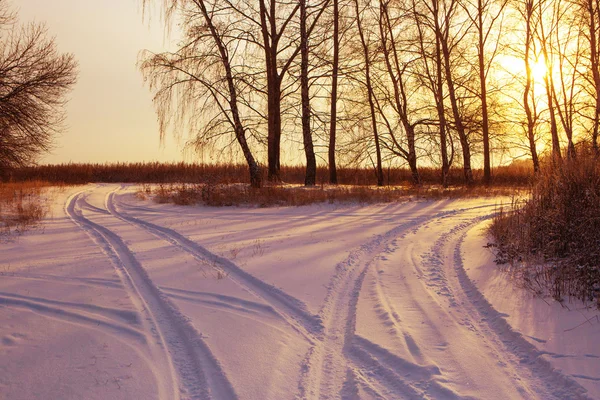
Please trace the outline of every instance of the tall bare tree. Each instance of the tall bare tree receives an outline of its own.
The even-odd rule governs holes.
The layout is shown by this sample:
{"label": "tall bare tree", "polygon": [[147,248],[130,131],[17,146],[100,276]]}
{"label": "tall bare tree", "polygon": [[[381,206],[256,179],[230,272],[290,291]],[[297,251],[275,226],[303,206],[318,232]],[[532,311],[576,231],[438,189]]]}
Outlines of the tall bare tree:
{"label": "tall bare tree", "polygon": [[557,23],[556,28],[553,33],[554,39],[555,58],[558,62],[558,80],[552,93],[556,111],[567,140],[567,158],[573,159],[577,156],[574,143],[575,123],[579,108],[577,104],[581,93],[577,84],[582,55],[582,37],[581,30],[576,23],[575,15],[570,12],[571,4],[566,4],[559,0],[554,1],[554,12]]}
{"label": "tall bare tree", "polygon": [[381,47],[386,71],[392,86],[393,98],[392,102],[394,111],[398,118],[406,138],[406,146],[402,145],[398,139],[393,127],[389,127],[389,134],[393,144],[388,147],[390,151],[406,160],[412,173],[413,183],[417,185],[421,183],[420,177],[417,165],[416,136],[416,126],[418,122],[413,122],[411,115],[411,109],[409,105],[408,70],[411,63],[404,60],[405,54],[401,54],[400,44],[397,39],[397,35],[406,35],[405,27],[399,27],[400,15],[405,10],[397,9],[395,17],[390,16],[390,1],[379,0],[379,24]]}
{"label": "tall bare tree", "polygon": [[440,10],[439,6],[440,0],[432,0],[432,5],[427,4],[432,15],[435,11],[435,19],[434,23],[436,35],[439,37],[443,59],[443,64],[450,103],[452,111],[454,126],[458,135],[462,150],[464,176],[466,184],[470,184],[474,183],[471,165],[471,149],[459,103],[460,99],[457,90],[457,84],[456,77],[453,73],[453,64],[454,58],[453,54],[462,40],[465,36],[469,27],[466,22],[463,22],[456,32],[452,32],[456,27],[458,2],[455,0],[451,0],[441,3],[445,6]]}
{"label": "tall bare tree", "polygon": [[300,78],[301,82],[302,124],[303,141],[306,158],[306,163],[305,186],[314,186],[316,182],[316,160],[313,143],[311,128],[311,111],[310,106],[309,83],[308,68],[309,70],[309,40],[307,26],[308,13],[307,12],[307,0],[299,0],[300,8],[300,38],[301,60],[301,71]]}
{"label": "tall bare tree", "polygon": [[526,131],[529,147],[530,154],[532,158],[533,168],[536,173],[540,171],[539,156],[538,158],[536,139],[536,128],[539,117],[536,106],[534,91],[534,80],[532,68],[532,64],[533,60],[536,56],[535,45],[535,34],[539,21],[539,14],[537,13],[536,0],[523,0],[522,4],[519,4],[518,10],[524,23],[525,31],[525,35],[523,45],[523,59],[525,67],[525,84],[523,94],[523,105],[526,115]]}
{"label": "tall bare tree", "polygon": [[[558,24],[557,15],[554,9],[557,3],[553,2],[549,7],[546,0],[540,0],[536,3],[539,9],[539,14],[542,19],[539,25],[538,36],[544,63],[546,67],[546,72],[543,77],[547,100],[548,112],[550,120],[550,127],[552,147],[552,155],[554,160],[561,160],[561,153],[560,142],[554,101],[555,91],[555,87],[553,70],[554,60],[554,53],[553,32],[558,29]],[[546,8],[551,9],[551,17],[544,19]]]}
{"label": "tall bare tree", "polygon": [[[417,0],[413,0],[411,4],[411,9],[418,35],[417,40],[418,51],[422,66],[423,72],[421,72],[422,82],[428,87],[432,94],[435,104],[435,110],[437,114],[437,125],[439,137],[440,154],[441,162],[441,182],[444,187],[448,187],[448,177],[452,159],[453,151],[448,155],[448,147],[452,150],[445,108],[444,73],[440,35],[436,34],[439,30],[439,4],[436,0],[432,1],[430,8]],[[428,12],[430,10],[433,18],[429,18]]]}
{"label": "tall bare tree", "polygon": [[340,15],[339,0],[333,0],[333,34],[332,38],[333,44],[333,50],[332,71],[330,107],[330,122],[329,145],[328,151],[329,173],[329,181],[332,185],[338,183],[336,163],[336,146],[337,124],[338,86],[339,60],[340,50]]}
{"label": "tall bare tree", "polygon": [[[462,3],[476,31],[477,65],[477,69],[479,80],[479,91],[476,95],[481,103],[481,118],[484,162],[483,167],[484,173],[483,180],[485,184],[490,184],[491,180],[491,161],[490,138],[490,112],[488,108],[488,82],[490,69],[499,47],[502,32],[501,25],[497,22],[502,20],[505,7],[509,2],[506,0],[476,0],[472,3],[468,2]],[[494,31],[496,28],[498,34],[490,38]],[[490,39],[495,40],[492,44]]]}
{"label": "tall bare tree", "polygon": [[234,60],[239,57],[237,44],[232,39],[237,37],[238,42],[244,40],[244,33],[223,22],[231,22],[231,15],[216,6],[216,2],[205,0],[195,0],[184,2],[173,0],[165,0],[166,16],[182,15],[185,36],[184,41],[176,52],[168,52],[157,54],[146,52],[140,67],[151,87],[155,91],[154,102],[158,112],[161,136],[165,135],[166,130],[173,121],[172,115],[176,114],[178,123],[196,133],[195,143],[200,145],[223,134],[233,133],[248,165],[251,185],[260,188],[262,179],[260,168],[253,155],[248,143],[239,102],[239,89],[243,84],[234,68]]}
{"label": "tall bare tree", "polygon": [[[245,12],[241,12],[250,20],[259,24],[261,35],[261,46],[264,54],[267,92],[268,144],[268,174],[269,180],[276,181],[280,180],[280,163],[282,124],[282,111],[281,104],[283,93],[283,83],[286,76],[302,48],[301,44],[294,44],[300,42],[293,37],[285,38],[290,26],[298,15],[301,3],[278,0],[259,0],[259,18],[257,19]],[[330,0],[323,0],[317,12],[313,13],[311,21],[304,21],[307,25],[305,29],[305,37],[309,37],[319,21]],[[226,1],[231,4],[231,0]]]}
{"label": "tall bare tree", "polygon": [[376,155],[376,164],[375,168],[376,172],[378,186],[383,186],[384,182],[384,178],[382,164],[382,158],[376,111],[375,106],[376,101],[371,76],[371,52],[369,44],[369,39],[367,38],[363,24],[363,16],[365,8],[361,8],[358,0],[354,0],[355,10],[356,26],[359,34],[361,46],[363,54],[364,70],[364,84],[367,96],[371,118],[371,123]]}
{"label": "tall bare tree", "polygon": [[580,0],[578,4],[580,8],[581,21],[581,25],[586,44],[585,49],[582,53],[584,55],[587,72],[584,76],[585,84],[585,90],[589,91],[592,102],[593,113],[592,117],[591,136],[592,146],[596,155],[600,155],[600,149],[598,145],[598,137],[600,129],[600,1],[596,0]]}

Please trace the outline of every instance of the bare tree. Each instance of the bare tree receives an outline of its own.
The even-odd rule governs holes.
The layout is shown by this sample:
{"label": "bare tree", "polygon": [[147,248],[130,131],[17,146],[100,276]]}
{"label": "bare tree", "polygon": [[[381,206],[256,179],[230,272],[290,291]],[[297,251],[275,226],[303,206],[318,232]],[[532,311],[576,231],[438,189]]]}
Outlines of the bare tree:
{"label": "bare tree", "polygon": [[554,1],[554,13],[558,24],[554,32],[556,59],[558,59],[558,82],[552,91],[553,99],[560,122],[568,141],[567,148],[567,158],[574,159],[576,155],[574,142],[575,122],[578,110],[578,103],[580,92],[577,82],[582,55],[581,50],[582,38],[581,31],[575,22],[573,13],[568,12],[572,4],[566,4],[559,0]]}
{"label": "bare tree", "polygon": [[300,8],[300,38],[301,60],[301,71],[300,78],[301,82],[302,126],[304,149],[306,157],[306,163],[305,186],[314,186],[316,182],[316,160],[313,143],[310,120],[311,116],[309,88],[309,78],[308,74],[309,64],[309,40],[307,28],[307,21],[308,17],[307,8],[307,0],[299,0]]}
{"label": "bare tree", "polygon": [[[246,7],[247,11],[241,11],[235,7],[236,12],[243,14],[246,18],[260,28],[261,43],[255,42],[260,45],[264,54],[267,98],[268,138],[268,176],[270,181],[278,181],[280,177],[280,156],[282,125],[282,97],[284,93],[283,83],[286,76],[302,48],[296,37],[285,37],[290,25],[297,16],[300,10],[300,2],[294,2],[279,0],[259,0],[258,19],[251,15],[252,7]],[[305,36],[309,38],[330,0],[324,0],[313,16],[311,21],[304,21],[307,25],[305,29]],[[225,1],[231,5],[232,0]]]}
{"label": "bare tree", "polygon": [[539,115],[537,111],[534,92],[534,80],[532,68],[532,61],[535,56],[535,34],[539,21],[539,14],[537,13],[536,0],[524,0],[522,4],[519,4],[519,12],[523,20],[525,29],[523,60],[525,65],[525,85],[523,93],[523,105],[526,115],[526,133],[533,165],[534,171],[539,172],[540,168],[536,142],[536,126],[538,121]]}
{"label": "bare tree", "polygon": [[35,161],[39,154],[50,149],[53,136],[61,129],[65,116],[65,96],[76,82],[76,63],[72,54],[60,54],[53,39],[48,37],[45,25],[32,23],[24,26],[18,26],[15,14],[11,12],[5,0],[0,0],[0,175],[4,169],[25,165]]}
{"label": "bare tree", "polygon": [[490,45],[490,37],[498,21],[502,19],[504,10],[508,2],[507,0],[493,1],[495,0],[476,0],[474,3],[464,7],[476,31],[477,41],[477,70],[479,78],[480,90],[476,95],[479,99],[481,103],[481,119],[483,146],[484,162],[484,175],[483,179],[485,184],[490,184],[491,180],[491,161],[490,138],[490,113],[488,107],[488,77],[491,65],[497,53],[499,45],[499,37],[502,31],[501,27],[498,27],[498,37],[492,45],[491,49],[486,48]]}
{"label": "bare tree", "polygon": [[[412,0],[412,12],[417,30],[418,34],[417,43],[419,56],[421,61],[423,72],[421,73],[422,81],[432,93],[438,118],[437,123],[438,130],[441,162],[441,182],[444,187],[448,187],[448,176],[453,156],[453,150],[449,156],[448,149],[451,138],[448,127],[445,108],[444,75],[442,53],[440,36],[438,33],[440,29],[439,22],[439,4],[437,0],[433,0],[430,7],[417,0]],[[431,12],[431,20],[428,15],[428,12]],[[428,34],[432,34],[433,38],[432,40]]]}
{"label": "bare tree", "polygon": [[338,85],[339,62],[340,46],[340,17],[339,0],[333,0],[333,38],[332,36],[333,46],[332,75],[331,88],[331,94],[330,123],[329,146],[328,152],[329,170],[329,182],[332,184],[338,184],[336,162],[336,144],[337,122]]}
{"label": "bare tree", "polygon": [[[454,126],[458,135],[462,150],[464,177],[467,184],[473,184],[473,177],[471,165],[471,149],[459,103],[460,101],[457,89],[457,82],[453,72],[454,53],[457,49],[457,47],[466,35],[469,27],[467,22],[457,24],[457,11],[458,5],[456,0],[450,0],[446,2],[441,2],[438,0],[432,0],[432,5],[427,4],[431,13],[435,15],[435,32],[439,39],[441,49],[443,57],[443,64],[450,103],[452,111]],[[439,3],[442,3],[442,8],[439,7]],[[453,29],[458,29],[454,33]]]}
{"label": "bare tree", "polygon": [[584,81],[584,90],[588,91],[592,100],[593,115],[592,116],[591,136],[592,146],[596,155],[600,155],[600,149],[598,145],[598,139],[600,124],[600,2],[597,0],[580,0],[576,3],[580,8],[581,19],[580,25],[582,29],[582,34],[586,43],[585,49],[582,53],[587,72],[583,77]]}
{"label": "bare tree", "polygon": [[[391,125],[388,129],[392,144],[386,147],[394,154],[403,158],[407,161],[412,174],[413,183],[417,185],[421,183],[420,177],[417,165],[416,138],[416,127],[420,121],[413,122],[411,114],[416,107],[409,107],[408,69],[411,64],[403,59],[403,54],[397,39],[397,35],[406,35],[406,27],[399,26],[400,16],[396,14],[402,14],[403,10],[397,10],[394,19],[390,14],[390,1],[379,0],[379,24],[381,47],[387,74],[393,90],[392,101],[394,113],[400,121],[400,125],[406,138],[406,146],[402,145],[394,131],[396,130]],[[386,117],[386,125],[390,125]]]}
{"label": "bare tree", "polygon": [[243,41],[245,33],[227,27],[224,21],[231,23],[231,15],[216,7],[214,2],[203,0],[194,0],[180,3],[175,0],[165,0],[167,18],[178,12],[183,16],[183,26],[185,30],[185,40],[176,52],[155,54],[146,52],[140,68],[150,83],[150,87],[155,90],[154,102],[158,111],[161,134],[162,137],[173,121],[172,117],[174,113],[178,118],[175,122],[193,132],[198,132],[194,141],[197,146],[202,146],[207,141],[214,140],[225,134],[233,133],[248,164],[251,186],[260,188],[262,179],[260,168],[253,155],[248,143],[239,100],[241,88],[244,84],[241,71],[234,71],[235,60],[239,55],[237,42]]}
{"label": "bare tree", "polygon": [[[540,43],[541,51],[546,68],[546,72],[543,77],[546,93],[548,109],[548,113],[550,118],[550,128],[552,143],[552,154],[554,160],[561,160],[561,155],[560,142],[556,117],[554,98],[555,86],[553,72],[554,57],[553,38],[552,33],[558,29],[558,21],[554,9],[557,3],[553,2],[549,7],[552,11],[549,21],[542,20],[539,25],[538,36]],[[537,3],[540,17],[544,18],[544,12],[547,5],[545,0],[539,0]]]}
{"label": "bare tree", "polygon": [[356,24],[360,39],[364,60],[364,75],[365,79],[364,84],[367,92],[367,96],[371,118],[373,138],[374,139],[376,155],[376,173],[378,186],[383,186],[384,182],[384,178],[382,164],[382,158],[375,105],[376,100],[371,77],[371,52],[369,46],[369,42],[363,24],[363,19],[361,18],[366,8],[360,9],[359,0],[354,0]]}

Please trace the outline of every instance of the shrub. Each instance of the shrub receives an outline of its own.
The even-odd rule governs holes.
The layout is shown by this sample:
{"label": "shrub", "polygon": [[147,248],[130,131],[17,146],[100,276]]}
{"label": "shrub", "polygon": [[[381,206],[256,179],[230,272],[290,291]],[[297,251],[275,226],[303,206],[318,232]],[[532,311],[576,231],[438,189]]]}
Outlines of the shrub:
{"label": "shrub", "polygon": [[565,296],[572,296],[586,301],[599,300],[600,280],[600,162],[596,157],[583,155],[576,159],[545,165],[532,188],[530,198],[521,202],[514,201],[510,212],[501,211],[494,220],[491,231],[499,246],[498,263],[511,263],[511,269],[521,276],[523,282],[540,294],[545,292],[561,302]]}

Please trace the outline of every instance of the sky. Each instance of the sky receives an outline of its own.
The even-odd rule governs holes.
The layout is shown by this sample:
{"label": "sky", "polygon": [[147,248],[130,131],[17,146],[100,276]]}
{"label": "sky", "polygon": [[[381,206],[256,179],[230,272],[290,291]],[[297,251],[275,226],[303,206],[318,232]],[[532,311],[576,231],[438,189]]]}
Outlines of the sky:
{"label": "sky", "polygon": [[147,161],[190,161],[190,156],[184,157],[181,151],[181,143],[169,135],[161,145],[155,111],[152,104],[152,95],[136,66],[140,50],[162,51],[172,47],[173,39],[165,38],[165,29],[160,17],[160,9],[151,9],[149,15],[142,12],[142,0],[104,0],[100,1],[80,0],[10,0],[12,7],[18,10],[20,23],[35,21],[46,23],[49,35],[55,37],[59,51],[73,53],[79,64],[78,82],[70,93],[67,111],[66,129],[56,138],[54,150],[40,159],[40,163]]}

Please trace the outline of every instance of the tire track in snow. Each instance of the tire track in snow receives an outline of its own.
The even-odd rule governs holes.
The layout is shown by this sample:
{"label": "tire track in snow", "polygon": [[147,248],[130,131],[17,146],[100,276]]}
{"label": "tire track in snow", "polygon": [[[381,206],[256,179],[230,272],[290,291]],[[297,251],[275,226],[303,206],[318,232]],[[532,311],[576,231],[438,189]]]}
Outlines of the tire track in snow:
{"label": "tire track in snow", "polygon": [[139,317],[137,313],[130,311],[98,306],[93,304],[60,301],[32,296],[28,296],[0,291],[0,297],[10,297],[27,302],[31,302],[49,306],[59,306],[58,309],[73,309],[86,315],[92,315],[127,325],[139,325]]}
{"label": "tire track in snow", "polygon": [[0,296],[0,306],[4,306],[14,308],[25,309],[46,317],[82,326],[89,329],[98,330],[110,335],[121,338],[125,336],[139,343],[146,343],[146,337],[139,331],[124,324],[116,322],[102,315],[93,315],[93,313],[77,312],[60,307],[54,307],[48,304],[29,299],[24,296],[11,295],[2,293]]}
{"label": "tire track in snow", "polygon": [[172,244],[200,261],[207,261],[211,264],[217,266],[224,272],[228,278],[248,292],[266,302],[278,315],[312,344],[318,342],[322,332],[322,322],[319,317],[310,313],[304,303],[276,287],[261,280],[245,271],[226,258],[217,255],[172,229],[160,226],[132,216],[124,214],[118,211],[115,199],[114,199],[116,190],[107,195],[107,208],[111,214],[125,222],[135,226],[141,227],[155,236]]}
{"label": "tire track in snow", "polygon": [[[317,398],[337,397],[340,393],[344,397],[355,389],[356,383],[365,386],[376,397],[391,391],[395,397],[423,398],[423,387],[434,393],[443,393],[448,397],[452,392],[435,382],[410,379],[406,383],[404,375],[410,375],[427,368],[409,362],[385,364],[385,358],[372,355],[373,347],[362,346],[352,336],[346,347],[343,343],[341,350],[317,332],[317,336],[308,336],[314,329],[314,316],[310,315],[298,318],[296,306],[289,314],[289,307],[278,307],[270,296],[264,296],[264,284],[269,292],[273,289],[280,290],[260,281],[260,294],[238,281],[236,283],[269,304],[285,319],[297,328],[295,322],[310,321],[296,330],[305,330],[313,347],[307,356],[302,379],[299,385],[300,397]],[[431,212],[431,206],[408,218],[408,222],[402,224],[362,246],[348,257],[347,262],[359,253],[363,253],[370,247],[370,251],[364,260],[358,262],[354,259],[351,264],[365,265],[362,269],[353,268],[344,280],[344,289],[340,285],[329,293],[334,292],[338,294],[343,291],[345,295],[337,296],[340,301],[331,309],[342,310],[349,305],[353,312],[349,314],[339,313],[340,317],[328,325],[335,327],[351,325],[352,334],[354,334],[355,315],[356,304],[364,276],[374,258],[386,248],[389,242],[404,232],[432,222],[433,220],[454,215],[467,210],[492,207],[492,204],[461,209],[444,211],[431,215],[425,214]],[[114,198],[116,190],[107,196],[107,207],[111,213],[126,222],[140,226],[148,231],[186,251],[198,259],[220,262],[225,261],[225,267],[233,265],[234,269],[223,269],[227,272],[237,272],[238,267],[226,259],[216,256],[177,232],[119,212]],[[320,386],[322,381],[330,383],[336,380],[329,379],[332,365],[337,365],[339,370],[334,375],[346,377],[324,390],[330,394],[323,394]],[[317,353],[324,348],[329,350],[326,356]],[[316,320],[322,323],[324,312],[322,311]],[[374,376],[375,369],[380,372],[381,377]],[[340,276],[340,266],[338,264],[336,276]],[[355,292],[356,296],[348,303],[348,300]],[[323,363],[324,358],[328,364],[324,369]],[[319,366],[314,368],[314,360]],[[252,280],[258,279],[250,275]],[[418,372],[416,376],[423,377]],[[376,245],[373,250],[373,241]],[[426,215],[418,217],[421,213]],[[290,296],[281,292],[286,297]],[[353,368],[348,367],[353,364]]]}
{"label": "tire track in snow", "polygon": [[235,399],[237,396],[218,362],[193,326],[154,284],[142,266],[120,237],[105,227],[86,218],[81,211],[77,211],[83,192],[79,192],[68,199],[65,209],[66,213],[76,225],[89,234],[110,259],[130,298],[142,318],[147,331],[154,339],[149,341],[152,358],[157,362],[165,364],[170,372],[170,378],[165,380],[158,376],[159,388],[159,399]]}
{"label": "tire track in snow", "polygon": [[451,311],[447,314],[458,324],[464,326],[475,335],[475,340],[482,343],[491,355],[496,357],[501,365],[512,365],[514,376],[508,370],[504,371],[520,393],[524,396],[561,399],[566,398],[586,398],[585,389],[571,378],[554,369],[549,362],[541,357],[543,353],[512,329],[503,316],[492,307],[470,279],[464,269],[461,247],[468,232],[476,226],[493,217],[495,213],[489,213],[472,217],[454,224],[450,230],[441,234],[423,258],[422,269],[415,263],[416,269],[426,286],[432,289],[430,293],[447,302]]}
{"label": "tire track in snow", "polygon": [[[434,220],[457,214],[469,210],[492,206],[478,206],[470,208],[444,211],[429,216],[430,207],[421,210],[407,222],[401,224],[352,251],[346,260],[337,265],[335,274],[331,281],[324,306],[319,314],[324,324],[323,340],[313,345],[305,359],[304,370],[299,385],[300,397],[309,399],[342,398],[351,397],[356,383],[351,380],[358,381],[370,388],[378,395],[387,392],[396,397],[423,398],[423,391],[417,387],[423,384],[407,381],[391,368],[383,366],[364,346],[357,345],[355,335],[356,309],[360,292],[365,275],[377,256],[388,248],[390,243],[407,231],[413,230]],[[368,371],[379,370],[380,378]]]}
{"label": "tire track in snow", "polygon": [[[588,399],[587,390],[571,377],[563,374],[560,370],[555,369],[550,362],[542,357],[545,353],[541,351],[534,345],[525,339],[522,334],[514,330],[506,320],[505,315],[498,312],[488,301],[469,277],[464,267],[463,257],[461,253],[462,246],[468,233],[468,230],[459,235],[453,245],[453,266],[456,274],[454,283],[462,290],[462,294],[466,299],[471,307],[470,318],[481,329],[485,331],[484,337],[493,341],[496,347],[514,356],[517,360],[518,366],[527,368],[531,373],[533,377],[538,379],[547,389],[547,393],[544,398],[552,396],[557,399]],[[488,216],[474,219],[472,224],[468,225],[473,229],[480,223],[492,217]],[[454,236],[459,232],[454,232]]]}
{"label": "tire track in snow", "polygon": [[[350,349],[350,354],[356,365],[367,371],[366,379],[370,379],[369,386],[379,386],[379,394],[386,393],[393,398],[399,397],[414,399],[422,399],[426,398],[463,399],[469,398],[458,394],[440,383],[436,379],[444,380],[440,370],[436,365],[428,363],[422,355],[418,345],[411,335],[402,328],[400,318],[393,306],[393,302],[387,297],[376,269],[371,262],[366,272],[374,271],[375,288],[380,304],[379,317],[385,319],[387,326],[391,325],[396,337],[401,336],[408,353],[416,361],[412,362],[399,356],[356,334],[353,337]],[[492,207],[492,205],[483,205],[444,212],[426,217],[425,221],[416,224],[403,232],[395,238],[388,242],[383,253],[391,253],[398,248],[397,241],[405,238],[408,234],[417,232],[423,227],[427,228],[436,221],[459,215],[465,212]],[[415,304],[419,309],[419,304],[415,300]],[[373,260],[377,260],[377,255]]]}
{"label": "tire track in snow", "polygon": [[[400,261],[394,258],[396,265],[396,274],[388,276],[398,281],[391,281],[399,298],[391,298],[379,275],[379,267],[372,270],[372,281],[376,314],[393,338],[399,339],[399,343],[405,350],[406,360],[375,344],[360,338],[372,355],[377,357],[381,364],[395,371],[400,362],[400,372],[403,368],[407,372],[400,375],[411,375],[411,385],[420,390],[419,398],[468,398],[461,390],[472,391],[473,377],[461,369],[463,359],[456,359],[452,350],[453,334],[447,332],[448,304],[451,309],[458,306],[453,290],[447,284],[447,274],[453,273],[442,268],[445,257],[444,245],[450,237],[479,221],[481,217],[472,218],[461,215],[484,207],[478,206],[437,218],[433,218],[398,238],[399,244],[395,240],[386,252],[392,254],[399,250],[409,255],[406,261]],[[425,241],[433,239],[427,228],[441,224],[449,227],[449,231],[443,233],[423,254],[419,254],[423,260],[420,264],[413,255],[413,240],[409,235],[415,235],[419,232],[426,233]],[[463,377],[459,382],[472,382],[458,391],[446,385],[448,378],[456,374],[458,370]],[[418,368],[434,372],[428,377],[416,379]],[[395,304],[398,300],[406,314],[401,318]],[[414,368],[401,367],[411,358],[415,361]],[[403,266],[405,262],[414,267],[414,275]],[[452,321],[465,326],[464,321],[453,317]],[[441,362],[445,369],[443,374],[437,364]],[[395,268],[388,264],[386,270]],[[403,238],[407,240],[406,245],[402,242]],[[483,218],[489,218],[488,213]],[[427,297],[435,301],[430,302]],[[442,354],[447,356],[438,358]],[[388,261],[387,257],[381,259]]]}
{"label": "tire track in snow", "polygon": [[5,278],[29,280],[51,281],[63,284],[72,285],[78,285],[97,286],[107,288],[107,287],[111,288],[122,289],[123,287],[120,281],[116,280],[97,278],[68,277],[64,276],[59,276],[43,274],[16,272],[10,272],[9,274],[1,275]]}

